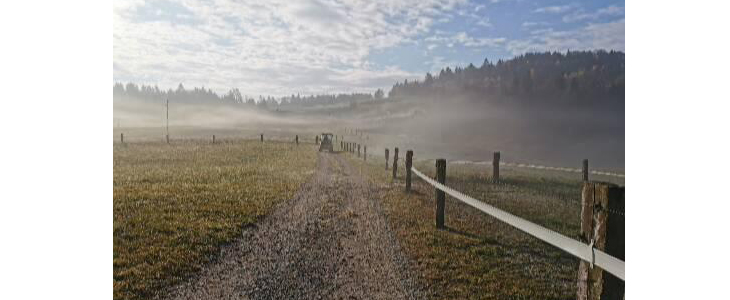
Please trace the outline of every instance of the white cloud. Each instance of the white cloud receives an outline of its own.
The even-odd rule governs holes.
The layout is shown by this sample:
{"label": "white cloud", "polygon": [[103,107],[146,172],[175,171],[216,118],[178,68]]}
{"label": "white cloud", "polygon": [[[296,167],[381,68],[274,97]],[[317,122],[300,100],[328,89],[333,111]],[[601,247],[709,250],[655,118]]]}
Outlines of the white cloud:
{"label": "white cloud", "polygon": [[561,13],[566,12],[574,8],[574,4],[569,4],[571,5],[550,6],[546,7],[542,7],[534,10],[533,12],[540,13]]}
{"label": "white cloud", "polygon": [[[182,82],[187,87],[204,85],[221,93],[235,86],[247,96],[332,92],[370,92],[378,88],[387,88],[398,79],[423,77],[421,72],[409,72],[398,66],[376,64],[369,60],[370,54],[404,46],[416,46],[419,52],[440,54],[451,59],[458,58],[459,46],[478,51],[491,50],[516,54],[533,51],[601,48],[623,50],[624,21],[583,25],[579,23],[561,25],[581,28],[559,31],[545,28],[550,24],[543,22],[524,22],[519,33],[529,35],[509,41],[503,37],[483,36],[486,26],[495,31],[486,14],[491,7],[488,2],[470,3],[465,0],[346,1],[330,0],[273,0],[264,2],[231,0],[128,1],[114,0],[113,57],[114,80],[156,84],[163,88],[173,88]],[[547,13],[565,13],[564,18],[574,15],[580,19],[595,22],[602,16],[622,16],[624,8],[611,6],[586,14],[574,4],[561,6],[545,7],[535,11]],[[467,26],[468,31],[450,32],[447,23]],[[431,67],[448,61],[429,61]]]}
{"label": "white cloud", "polygon": [[512,54],[516,55],[528,52],[559,51],[600,49],[625,51],[625,20],[623,19],[617,21],[604,23],[589,24],[584,27],[571,30],[561,31],[555,31],[552,29],[544,29],[532,31],[530,36],[526,38],[509,41],[507,44],[507,48]]}
{"label": "white cloud", "polygon": [[548,23],[546,22],[533,22],[525,21],[527,22],[523,22],[521,26],[525,28],[533,27],[537,26],[548,25]]}
{"label": "white cloud", "polygon": [[579,10],[567,15],[563,16],[562,20],[565,22],[573,22],[585,20],[595,20],[601,17],[606,16],[623,16],[625,12],[624,7],[620,7],[612,5],[607,7],[599,9],[592,13],[587,13],[583,10]]}
{"label": "white cloud", "polygon": [[488,19],[481,19],[476,22],[476,25],[484,27],[492,27],[492,24],[490,23]]}
{"label": "white cloud", "polygon": [[303,93],[369,91],[379,87],[386,87],[396,80],[415,75],[393,66],[376,66],[367,60],[368,55],[374,50],[412,43],[421,35],[429,33],[437,20],[450,17],[450,13],[466,4],[466,0],[388,1],[345,3],[330,1],[292,1],[276,0],[256,3],[222,0],[213,1],[191,0],[176,3],[170,8],[171,2],[155,1],[114,1],[113,55],[115,80],[140,82],[174,88],[180,81],[187,86],[203,85],[221,92],[236,86],[246,95],[268,94],[285,95],[299,92]]}
{"label": "white cloud", "polygon": [[470,36],[465,32],[458,32],[454,34],[450,35],[444,32],[438,32],[437,30],[436,34],[425,39],[428,42],[445,44],[448,47],[452,47],[456,44],[462,45],[466,47],[492,47],[500,45],[504,43],[506,39],[502,37],[494,38],[478,38]]}

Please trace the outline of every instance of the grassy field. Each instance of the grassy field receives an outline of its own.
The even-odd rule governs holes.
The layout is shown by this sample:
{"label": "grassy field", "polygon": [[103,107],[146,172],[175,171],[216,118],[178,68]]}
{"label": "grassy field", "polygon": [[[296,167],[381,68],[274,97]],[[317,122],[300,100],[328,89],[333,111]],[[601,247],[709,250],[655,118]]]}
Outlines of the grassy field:
{"label": "grassy field", "polygon": [[290,142],[261,142],[254,140],[227,140],[214,145],[207,141],[183,140],[166,144],[158,142],[114,143],[113,232],[114,249],[113,267],[114,299],[152,299],[165,288],[178,282],[205,264],[222,245],[236,237],[242,229],[268,213],[278,203],[292,197],[299,187],[313,172],[316,161],[316,152],[313,144],[301,144],[297,147]]}
{"label": "grassy field", "polygon": [[[446,230],[435,230],[435,213],[434,188],[413,175],[414,193],[404,194],[404,167],[402,158],[397,179],[391,183],[392,170],[384,171],[384,159],[370,156],[368,163],[352,158],[375,184],[383,185],[381,194],[391,227],[395,232],[407,254],[413,259],[424,276],[425,284],[431,287],[434,299],[574,299],[576,294],[576,282],[578,259],[499,221],[448,196],[446,202]],[[502,167],[503,184],[490,184],[491,166],[447,164],[447,185],[499,208],[573,238],[578,236],[580,225],[580,174],[569,175]],[[435,174],[434,161],[414,162],[416,168],[430,176]]]}

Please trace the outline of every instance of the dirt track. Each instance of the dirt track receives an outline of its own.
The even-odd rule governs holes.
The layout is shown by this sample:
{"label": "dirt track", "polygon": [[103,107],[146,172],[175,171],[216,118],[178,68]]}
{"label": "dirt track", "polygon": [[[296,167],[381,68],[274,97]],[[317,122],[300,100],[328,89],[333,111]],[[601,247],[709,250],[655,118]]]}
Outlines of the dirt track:
{"label": "dirt track", "polygon": [[273,213],[251,228],[245,230],[242,237],[222,249],[216,261],[206,266],[203,272],[171,290],[168,299],[424,299],[427,295],[389,229],[375,192],[376,187],[368,183],[354,167],[341,154],[319,153],[316,172],[310,181],[305,183],[294,198],[280,205]]}

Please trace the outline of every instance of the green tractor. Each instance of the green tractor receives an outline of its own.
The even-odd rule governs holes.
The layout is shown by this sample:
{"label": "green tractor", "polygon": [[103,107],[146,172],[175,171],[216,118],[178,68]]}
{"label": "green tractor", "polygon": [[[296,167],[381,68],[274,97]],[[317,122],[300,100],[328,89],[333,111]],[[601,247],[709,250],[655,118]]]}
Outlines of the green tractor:
{"label": "green tractor", "polygon": [[325,151],[333,152],[333,134],[329,133],[322,133],[321,135],[319,151]]}

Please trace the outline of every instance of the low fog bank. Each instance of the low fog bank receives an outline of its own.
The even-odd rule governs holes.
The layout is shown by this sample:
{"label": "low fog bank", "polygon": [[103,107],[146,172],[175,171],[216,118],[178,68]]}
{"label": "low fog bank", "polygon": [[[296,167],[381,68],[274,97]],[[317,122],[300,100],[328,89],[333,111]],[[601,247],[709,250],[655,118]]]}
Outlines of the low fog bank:
{"label": "low fog bank", "polygon": [[462,159],[480,161],[491,161],[493,151],[501,151],[502,161],[532,163],[553,166],[579,167],[583,159],[589,159],[591,168],[624,172],[625,132],[623,110],[590,107],[572,108],[558,108],[548,105],[540,105],[479,103],[452,100],[447,103],[437,101],[428,103],[417,101],[404,102],[401,109],[369,120],[363,119],[359,125],[365,126],[374,143],[378,144],[378,153],[385,146],[414,149],[421,158],[443,157],[449,159]]}
{"label": "low fog bank", "polygon": [[[169,103],[169,126],[208,127],[238,127],[271,125],[272,124],[293,126],[320,123],[323,121],[305,117],[282,114],[273,114],[269,112],[232,104],[187,104]],[[114,100],[114,118],[115,126],[132,127],[146,127],[165,126],[167,115],[165,103],[153,103],[132,99]]]}
{"label": "low fog bank", "polygon": [[[477,102],[464,100],[434,101],[400,99],[354,105],[333,105],[314,108],[268,111],[232,104],[169,104],[171,134],[180,133],[190,137],[214,134],[221,136],[244,132],[253,138],[261,132],[287,140],[298,134],[302,140],[310,140],[316,133],[331,132],[347,140],[367,145],[369,154],[382,155],[383,148],[413,149],[419,159],[442,157],[453,160],[491,161],[493,151],[501,151],[503,161],[580,168],[582,159],[589,159],[591,169],[624,172],[625,133],[623,108],[577,107],[516,103]],[[160,133],[165,124],[165,103],[152,103],[130,99],[118,102],[115,98],[114,107],[115,128],[159,128]],[[350,129],[360,129],[363,135],[355,136]]]}

